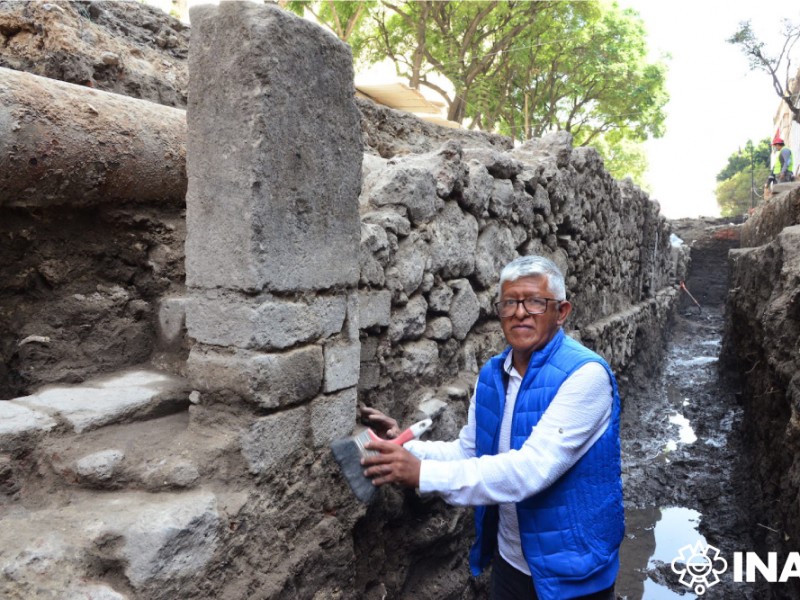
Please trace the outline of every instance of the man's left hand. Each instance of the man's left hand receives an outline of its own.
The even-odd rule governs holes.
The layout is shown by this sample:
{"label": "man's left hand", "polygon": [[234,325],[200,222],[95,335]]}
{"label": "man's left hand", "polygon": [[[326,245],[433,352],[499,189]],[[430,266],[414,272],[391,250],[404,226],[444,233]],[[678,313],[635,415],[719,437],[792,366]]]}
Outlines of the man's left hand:
{"label": "man's left hand", "polygon": [[366,444],[365,448],[378,451],[378,455],[363,457],[362,464],[365,468],[364,473],[366,477],[371,478],[374,485],[379,486],[389,483],[394,483],[417,489],[419,482],[421,461],[401,446],[390,442],[373,440]]}

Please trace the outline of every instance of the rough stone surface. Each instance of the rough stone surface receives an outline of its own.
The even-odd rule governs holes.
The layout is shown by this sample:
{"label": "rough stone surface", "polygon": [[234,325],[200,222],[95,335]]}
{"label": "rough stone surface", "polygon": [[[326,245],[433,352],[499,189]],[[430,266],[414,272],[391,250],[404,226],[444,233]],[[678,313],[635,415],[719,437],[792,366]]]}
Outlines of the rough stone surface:
{"label": "rough stone surface", "polygon": [[418,295],[410,299],[406,305],[393,312],[388,332],[390,341],[396,342],[406,339],[417,339],[424,333],[426,324],[427,302],[423,296]]}
{"label": "rough stone surface", "polygon": [[389,163],[388,168],[367,192],[369,204],[377,208],[389,205],[395,205],[405,207],[412,223],[423,223],[431,219],[442,206],[442,202],[437,193],[437,182],[434,174],[424,165],[409,164],[402,159],[395,159]]}
{"label": "rough stone surface", "polygon": [[470,160],[468,166],[468,171],[467,184],[463,191],[462,195],[461,204],[463,208],[477,217],[483,216],[488,207],[494,185],[494,179],[489,173],[485,165],[477,160]]}
{"label": "rough stone surface", "polygon": [[[394,258],[393,265],[386,270],[387,286],[392,287],[396,287],[409,296],[421,286],[428,256],[427,245],[421,238],[419,234],[415,232],[400,243]],[[394,286],[392,280],[396,280],[397,284]]]}
{"label": "rough stone surface", "polygon": [[92,483],[106,482],[113,477],[117,469],[124,458],[124,453],[116,449],[110,449],[90,454],[77,461],[75,471],[81,478]]}
{"label": "rough stone surface", "polygon": [[254,475],[267,473],[277,466],[294,452],[306,445],[309,432],[309,410],[307,405],[282,411],[269,416],[257,419],[241,439],[241,452],[248,465],[249,472]]}
{"label": "rough stone surface", "polygon": [[[142,596],[148,596],[154,586],[194,576],[207,565],[216,549],[220,519],[215,496],[207,492],[191,492],[181,495],[164,495],[154,499],[140,493],[111,494],[83,500],[59,509],[46,509],[33,513],[16,509],[3,516],[0,537],[4,551],[0,559],[0,569],[6,576],[0,582],[0,592],[6,597],[18,597],[16,592],[28,593],[30,598],[37,597],[35,590],[77,590],[85,585],[86,563],[97,560],[124,564],[125,583]],[[102,585],[109,598],[115,597],[111,588]]]}
{"label": "rough stone surface", "polygon": [[[358,282],[358,201],[362,155],[358,112],[354,102],[352,59],[348,46],[322,29],[275,6],[236,2],[193,7],[190,70],[203,75],[190,78],[189,106],[187,218],[186,265],[188,286],[212,288],[218,286],[246,290],[312,290]],[[219,119],[220,106],[237,118]],[[219,30],[240,32],[235,36],[216,35]]]}
{"label": "rough stone surface", "polygon": [[168,348],[179,348],[183,341],[185,333],[186,299],[182,297],[163,298],[159,304],[158,315],[158,331],[160,344]]}
{"label": "rough stone surface", "polygon": [[312,398],[321,390],[324,370],[323,351],[319,345],[311,345],[284,352],[265,353],[238,349],[226,350],[197,344],[192,349],[188,363],[189,376],[196,387],[205,392],[230,391],[263,408],[274,408],[295,404]]}
{"label": "rough stone surface", "polygon": [[361,354],[360,343],[358,341],[345,344],[330,343],[324,347],[324,371],[323,392],[328,393],[357,385],[359,376],[360,354]]}
{"label": "rough stone surface", "polygon": [[432,288],[428,295],[428,302],[430,311],[434,313],[445,313],[449,312],[453,296],[453,290],[445,283],[440,283]]}
{"label": "rough stone surface", "polygon": [[500,272],[504,266],[517,257],[516,246],[511,230],[492,223],[481,232],[477,244],[475,276],[483,288],[488,288],[497,283]]}
{"label": "rough stone surface", "polygon": [[468,280],[462,279],[458,280],[450,281],[449,284],[455,291],[450,307],[449,316],[452,323],[452,333],[455,338],[459,340],[463,340],[480,316],[480,306],[477,297]]}
{"label": "rough stone surface", "polygon": [[334,394],[318,396],[310,405],[310,413],[312,441],[315,447],[327,446],[334,440],[346,437],[351,434],[356,420],[357,406],[357,391],[354,387]]}
{"label": "rough stone surface", "polygon": [[360,328],[364,329],[375,326],[379,326],[384,327],[389,325],[391,314],[391,292],[384,290],[376,291],[359,291],[359,324]]}
{"label": "rough stone surface", "polygon": [[472,275],[475,265],[475,251],[478,235],[478,226],[474,216],[462,211],[456,202],[448,202],[442,211],[441,218],[432,226],[431,243],[431,270],[441,273],[442,277],[449,278]]}
{"label": "rough stone surface", "polygon": [[44,412],[25,407],[17,403],[2,401],[0,405],[0,450],[8,450],[14,442],[30,435],[49,431],[56,426],[56,421]]}
{"label": "rough stone surface", "polygon": [[452,323],[448,317],[440,317],[429,320],[424,336],[439,341],[445,341],[451,337],[453,333],[453,328]]}
{"label": "rough stone surface", "polygon": [[10,403],[46,413],[65,420],[78,433],[113,423],[145,417],[153,414],[173,411],[187,405],[189,392],[185,379],[152,370],[131,370],[122,373],[96,378],[81,385],[67,386],[49,386],[32,395],[15,399]]}

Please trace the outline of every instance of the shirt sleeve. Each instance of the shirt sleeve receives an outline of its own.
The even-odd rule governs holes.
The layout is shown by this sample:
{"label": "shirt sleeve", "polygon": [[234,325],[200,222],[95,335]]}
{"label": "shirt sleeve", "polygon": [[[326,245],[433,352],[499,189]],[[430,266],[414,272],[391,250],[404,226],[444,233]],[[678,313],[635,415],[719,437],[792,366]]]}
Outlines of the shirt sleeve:
{"label": "shirt sleeve", "polygon": [[450,504],[468,506],[518,502],[547,488],[580,459],[605,431],[609,424],[612,411],[612,385],[605,368],[597,362],[590,362],[576,370],[562,385],[537,425],[533,427],[529,437],[520,449],[496,455],[475,457],[474,396],[470,409],[470,421],[472,457],[459,459],[423,457],[420,475],[420,492],[425,493],[437,493]]}

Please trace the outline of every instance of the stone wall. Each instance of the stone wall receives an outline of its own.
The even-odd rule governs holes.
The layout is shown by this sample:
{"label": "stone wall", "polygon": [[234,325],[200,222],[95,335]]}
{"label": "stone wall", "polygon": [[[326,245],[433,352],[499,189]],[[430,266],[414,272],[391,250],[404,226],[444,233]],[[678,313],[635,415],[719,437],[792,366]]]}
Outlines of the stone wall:
{"label": "stone wall", "polygon": [[360,389],[362,400],[410,417],[415,407],[402,398],[456,378],[471,385],[480,365],[504,346],[492,305],[497,295],[497,280],[502,267],[520,254],[543,254],[553,259],[566,273],[568,296],[575,307],[566,328],[604,355],[624,379],[634,356],[653,345],[654,332],[661,331],[675,296],[676,263],[669,240],[669,226],[659,214],[657,204],[629,182],[618,183],[608,175],[594,149],[572,148],[569,134],[558,133],[508,152],[449,142],[437,151],[389,159],[365,153],[360,201],[361,237],[359,300],[362,341]]}
{"label": "stone wall", "polygon": [[[766,528],[758,528],[761,555],[770,552],[786,553],[797,549],[795,540],[800,536],[800,511],[797,500],[800,489],[800,319],[800,227],[797,217],[798,188],[791,192],[779,195],[760,207],[743,228],[742,239],[759,245],[730,251],[731,287],[727,302],[726,328],[721,357],[722,365],[741,386],[746,444],[750,451],[748,459],[752,464],[754,505],[751,511]],[[773,598],[795,598],[800,592],[796,584],[788,583],[771,588]]]}

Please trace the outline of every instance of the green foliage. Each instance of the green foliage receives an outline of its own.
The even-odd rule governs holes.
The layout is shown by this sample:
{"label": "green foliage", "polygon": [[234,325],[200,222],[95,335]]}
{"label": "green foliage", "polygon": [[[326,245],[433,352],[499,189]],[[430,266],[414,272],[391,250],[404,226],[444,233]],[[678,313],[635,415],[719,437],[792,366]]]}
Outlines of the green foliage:
{"label": "green foliage", "polygon": [[359,59],[369,41],[367,22],[370,12],[374,10],[378,4],[377,0],[360,0],[355,2],[348,0],[286,0],[278,3],[288,10],[300,16],[312,15],[317,22],[327,27],[340,39],[350,45],[355,59]]}
{"label": "green foliage", "polygon": [[[557,129],[571,132],[576,145],[596,145],[614,175],[631,175],[639,184],[647,165],[639,142],[663,135],[667,97],[665,85],[666,67],[663,60],[649,62],[645,28],[637,13],[600,0],[587,0],[582,2],[497,0],[404,1],[394,0],[351,2],[340,0],[286,0],[280,4],[300,14],[307,10],[351,45],[356,59],[370,64],[388,58],[394,62],[397,74],[415,88],[426,87],[440,94],[448,106],[448,118],[474,128],[498,131],[522,141]],[[441,85],[444,77],[451,85]]]}
{"label": "green foliage", "polygon": [[[743,149],[738,150],[729,156],[726,165],[717,176],[718,183],[715,190],[715,195],[723,217],[737,216],[746,213],[751,207],[751,203],[753,199],[757,202],[763,185],[769,175],[770,155],[770,138],[764,138],[755,147],[752,140],[748,140]],[[751,154],[753,172],[751,177]],[[751,196],[751,186],[754,190]]]}
{"label": "green foliage", "polygon": [[[751,174],[748,170],[736,173],[731,177],[717,184],[715,191],[716,198],[720,208],[721,216],[728,217],[745,214],[751,207]],[[762,186],[769,174],[769,167],[757,166],[754,171],[752,183],[754,188],[753,197],[756,203],[760,200],[756,194],[760,194]]]}
{"label": "green foliage", "polygon": [[612,144],[608,143],[603,137],[596,139],[592,145],[599,153],[603,157],[606,170],[615,178],[620,180],[629,177],[641,188],[646,191],[650,191],[644,176],[648,168],[648,162],[643,143],[624,139]]}
{"label": "green foliage", "polygon": [[558,4],[558,27],[549,27],[528,41],[529,50],[517,57],[517,68],[511,73],[515,84],[510,93],[511,101],[497,115],[502,127],[513,133],[515,115],[521,111],[527,125],[519,138],[538,137],[549,130],[562,129],[572,132],[577,144],[589,144],[599,137],[605,137],[606,143],[612,145],[623,139],[642,141],[649,136],[660,137],[663,133],[665,116],[663,109],[668,99],[665,87],[666,67],[663,62],[648,63],[644,26],[634,11],[602,6],[595,2]]}
{"label": "green foliage", "polygon": [[743,150],[741,149],[729,156],[726,167],[717,174],[716,178],[719,183],[732,177],[739,172],[746,171],[749,173],[751,162],[751,153],[753,162],[757,166],[764,166],[769,167],[770,163],[771,153],[770,138],[765,138],[754,147],[752,140],[748,140]]}

